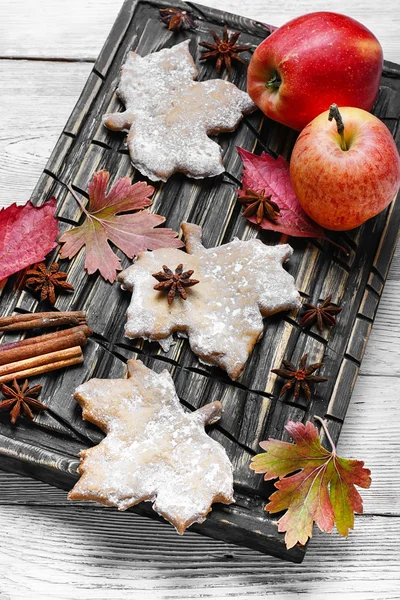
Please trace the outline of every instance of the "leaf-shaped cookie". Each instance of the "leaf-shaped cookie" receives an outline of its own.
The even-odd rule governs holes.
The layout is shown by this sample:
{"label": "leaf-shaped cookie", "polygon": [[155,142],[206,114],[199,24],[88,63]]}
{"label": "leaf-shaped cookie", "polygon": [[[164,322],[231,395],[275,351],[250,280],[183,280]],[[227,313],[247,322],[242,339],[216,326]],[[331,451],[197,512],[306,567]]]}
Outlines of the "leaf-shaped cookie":
{"label": "leaf-shaped cookie", "polygon": [[89,203],[89,209],[85,208],[72,189],[70,189],[86,216],[84,223],[65,232],[60,238],[60,243],[64,244],[61,250],[61,258],[72,258],[84,245],[86,249],[85,267],[90,275],[98,270],[102,277],[112,283],[115,279],[117,270],[121,269],[120,260],[110,247],[108,241],[112,242],[130,258],[144,250],[166,247],[178,248],[183,245],[177,237],[177,233],[167,228],[154,229],[159,225],[164,222],[165,218],[156,214],[151,214],[146,210],[132,214],[118,214],[142,209],[152,204],[149,198],[155,189],[143,182],[138,182],[132,185],[129,177],[123,177],[117,181],[108,194],[106,192],[110,174],[104,170],[94,173],[93,181],[88,185]]}
{"label": "leaf-shaped cookie", "polygon": [[[203,363],[217,365],[226,370],[232,379],[236,379],[242,371],[249,354],[264,332],[263,317],[285,310],[300,308],[299,296],[292,276],[284,270],[282,265],[293,252],[289,245],[266,246],[258,239],[244,241],[236,239],[219,247],[205,249],[201,242],[202,228],[193,224],[183,222],[181,226],[185,236],[187,254],[178,249],[165,249],[141,253],[135,263],[120,274],[118,278],[126,289],[132,290],[132,298],[128,311],[125,332],[128,337],[158,340],[165,349],[172,341],[171,334],[175,331],[187,333],[192,350]],[[172,303],[168,303],[166,292],[154,290],[155,282],[164,280],[161,272],[163,265],[173,270],[189,273],[200,282],[192,287],[185,287],[186,281],[180,282],[187,300],[177,295]]]}
{"label": "leaf-shaped cookie", "polygon": [[103,122],[109,129],[129,131],[127,142],[133,166],[152,181],[165,180],[175,172],[182,172],[193,178],[216,176],[224,171],[221,146],[207,136],[224,131],[234,131],[244,114],[254,111],[256,107],[246,92],[240,90],[232,83],[219,79],[196,82],[197,70],[189,49],[189,39],[170,48],[166,48],[143,57],[130,51],[122,68],[121,79],[117,93],[126,106],[126,111],[104,115]]}
{"label": "leaf-shaped cookie", "polygon": [[102,428],[108,434],[98,445],[81,452],[81,477],[67,497],[73,500],[92,500],[124,510],[142,501],[153,501],[153,509],[174,525],[180,535],[191,523],[204,521],[214,502],[233,503],[233,475],[232,466],[223,447],[205,433],[204,426],[219,419],[222,412],[221,402],[213,402],[192,413],[185,412],[177,396],[172,378],[167,371],[157,374],[143,365],[140,360],[129,360],[128,365],[128,379],[104,380],[92,379],[78,387],[74,395],[83,408],[83,417]]}
{"label": "leaf-shaped cookie", "polygon": [[270,497],[270,501],[265,508],[269,513],[286,512],[278,521],[278,531],[286,532],[285,539],[287,548],[291,548],[297,543],[305,544],[311,535],[314,521],[321,530],[330,533],[335,524],[340,535],[347,536],[350,529],[354,528],[354,512],[363,513],[362,499],[354,485],[367,489],[371,482],[370,473],[362,461],[342,458],[337,455],[335,446],[329,435],[325,423],[318,417],[314,417],[321,421],[332,446],[331,453],[321,445],[317,428],[309,421],[304,425],[300,422],[289,422],[285,427],[295,443],[293,444],[271,438],[259,444],[266,452],[255,456],[250,466],[256,473],[265,473],[264,480],[270,480],[279,477],[279,481],[274,484],[277,489]]}

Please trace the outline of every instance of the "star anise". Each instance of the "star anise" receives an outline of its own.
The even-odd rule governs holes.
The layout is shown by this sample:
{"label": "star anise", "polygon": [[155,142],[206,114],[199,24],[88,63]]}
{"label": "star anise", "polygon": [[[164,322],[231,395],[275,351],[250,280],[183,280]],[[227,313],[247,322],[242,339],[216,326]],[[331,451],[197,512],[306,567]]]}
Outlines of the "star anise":
{"label": "star anise", "polygon": [[166,8],[162,9],[159,9],[160,19],[164,24],[168,25],[168,29],[172,31],[176,31],[192,29],[196,29],[197,25],[192,14],[193,13],[172,8]]}
{"label": "star anise", "polygon": [[0,402],[0,410],[10,410],[11,423],[14,425],[22,413],[27,419],[33,420],[34,417],[31,408],[38,412],[48,410],[48,407],[36,399],[39,395],[42,389],[42,385],[29,386],[28,379],[21,387],[14,378],[12,387],[5,384],[0,384],[0,390],[5,398],[5,399]]}
{"label": "star anise", "polygon": [[275,202],[271,200],[271,195],[265,196],[265,190],[257,191],[250,189],[245,189],[245,195],[237,197],[240,203],[245,206],[245,208],[242,214],[243,217],[249,217],[255,215],[257,224],[260,225],[265,218],[271,221],[275,222],[280,215],[280,208]]}
{"label": "star anise", "polygon": [[168,295],[168,304],[172,303],[177,293],[181,296],[182,299],[186,300],[187,294],[184,288],[186,287],[190,287],[200,282],[194,279],[190,279],[190,278],[194,271],[192,270],[183,272],[183,264],[179,264],[175,270],[175,273],[165,265],[163,265],[163,271],[151,275],[160,282],[154,286],[154,290],[169,290]]}
{"label": "star anise", "polygon": [[53,306],[56,300],[55,290],[59,289],[63,291],[74,291],[73,286],[66,281],[67,273],[58,271],[59,267],[58,263],[53,263],[47,270],[45,263],[39,263],[32,269],[26,271],[26,276],[29,278],[25,280],[25,286],[31,286],[35,292],[40,292],[40,301],[48,300]]}
{"label": "star anise", "polygon": [[295,366],[287,360],[283,360],[282,364],[286,369],[273,369],[270,371],[289,381],[282,387],[279,397],[283,396],[286,392],[294,387],[294,397],[298,399],[301,391],[303,391],[306,397],[307,401],[310,401],[311,395],[310,383],[320,383],[328,380],[328,378],[311,375],[325,363],[314,363],[307,367],[307,354],[304,354],[301,359],[298,367]]}
{"label": "star anise", "polygon": [[209,30],[213,38],[214,38],[215,44],[207,42],[201,42],[198,44],[208,50],[203,52],[200,60],[216,59],[216,72],[220,73],[222,66],[224,65],[230,75],[232,68],[232,59],[245,64],[245,61],[237,53],[250,50],[251,46],[247,45],[235,45],[240,35],[240,32],[236,32],[229,38],[227,26],[225,25],[223,30],[222,41],[213,30]]}
{"label": "star anise", "polygon": [[304,313],[300,322],[300,327],[310,327],[317,322],[318,331],[322,331],[324,325],[331,327],[336,324],[336,320],[335,316],[343,309],[332,304],[331,303],[332,294],[330,294],[321,304],[317,305],[306,303],[303,304]]}

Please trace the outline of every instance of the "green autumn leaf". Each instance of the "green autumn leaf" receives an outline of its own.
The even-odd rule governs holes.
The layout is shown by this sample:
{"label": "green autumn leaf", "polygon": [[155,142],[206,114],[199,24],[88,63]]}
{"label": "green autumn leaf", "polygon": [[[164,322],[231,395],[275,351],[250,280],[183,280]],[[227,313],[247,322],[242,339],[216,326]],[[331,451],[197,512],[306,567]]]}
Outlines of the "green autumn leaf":
{"label": "green autumn leaf", "polygon": [[270,496],[270,501],[265,508],[269,513],[286,512],[278,521],[278,531],[286,532],[285,540],[288,550],[298,542],[304,545],[311,536],[314,521],[322,531],[330,533],[335,524],[340,535],[347,536],[350,529],[354,529],[354,513],[363,513],[362,499],[355,486],[367,488],[371,485],[370,471],[364,467],[364,462],[356,460],[340,458],[336,453],[336,449],[323,421],[315,416],[321,422],[332,445],[331,453],[321,445],[317,428],[309,421],[304,425],[300,422],[289,422],[285,427],[295,443],[294,444],[272,439],[259,444],[266,452],[255,456],[250,466],[256,473],[264,473],[264,480],[279,479],[275,484],[277,491]]}

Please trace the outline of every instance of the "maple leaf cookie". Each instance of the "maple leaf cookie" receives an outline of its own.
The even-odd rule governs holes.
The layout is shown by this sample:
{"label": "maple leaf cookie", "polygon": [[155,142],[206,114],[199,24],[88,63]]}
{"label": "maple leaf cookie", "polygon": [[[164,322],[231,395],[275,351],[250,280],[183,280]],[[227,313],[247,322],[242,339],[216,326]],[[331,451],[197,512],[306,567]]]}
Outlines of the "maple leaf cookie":
{"label": "maple leaf cookie", "polygon": [[172,47],[142,57],[131,51],[122,69],[121,78],[117,93],[126,106],[125,112],[104,115],[103,122],[109,129],[128,131],[127,143],[133,166],[152,181],[166,181],[174,172],[182,172],[193,178],[201,178],[218,175],[224,171],[220,146],[207,135],[234,130],[244,114],[253,111],[256,107],[246,92],[241,91],[232,83],[218,79],[196,83],[197,70],[189,49],[189,39]]}
{"label": "maple leaf cookie", "polygon": [[258,239],[244,241],[237,239],[218,247],[206,249],[201,242],[202,228],[194,224],[182,223],[187,253],[181,250],[169,248],[140,253],[136,262],[117,277],[124,288],[133,292],[127,315],[125,335],[131,338],[142,338],[153,341],[157,340],[166,351],[172,342],[172,332],[187,335],[192,350],[202,362],[224,368],[232,379],[236,379],[241,373],[254,346],[263,334],[263,318],[277,312],[301,307],[293,277],[283,269],[282,265],[294,251],[289,245],[266,246]]}
{"label": "maple leaf cookie", "polygon": [[83,417],[101,428],[107,435],[98,445],[81,452],[80,478],[67,497],[72,500],[92,500],[124,510],[142,501],[153,501],[153,509],[171,523],[181,535],[193,522],[203,522],[210,511],[213,502],[233,503],[233,469],[223,446],[208,436],[204,430],[205,425],[216,422],[222,414],[221,402],[213,402],[189,414],[184,410],[177,396],[172,378],[166,370],[158,374],[149,369],[139,360],[129,360],[128,365],[128,379],[91,379],[77,388],[74,396],[83,409]]}

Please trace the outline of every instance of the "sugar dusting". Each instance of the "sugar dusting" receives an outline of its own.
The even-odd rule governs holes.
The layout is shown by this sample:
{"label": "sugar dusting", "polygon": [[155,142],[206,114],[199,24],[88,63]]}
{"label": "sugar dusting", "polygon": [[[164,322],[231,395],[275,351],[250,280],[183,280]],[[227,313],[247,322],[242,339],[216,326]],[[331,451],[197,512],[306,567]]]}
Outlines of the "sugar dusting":
{"label": "sugar dusting", "polygon": [[224,171],[221,156],[221,148],[217,143],[208,138],[208,134],[234,130],[244,114],[253,110],[255,106],[248,95],[229,82],[217,79],[196,83],[197,71],[189,49],[189,39],[170,48],[141,57],[135,53],[129,53],[122,71],[118,94],[126,106],[126,112],[105,115],[103,121],[109,129],[129,131],[127,142],[133,165],[143,174],[153,181],[166,179],[177,170],[195,178],[214,176]]}
{"label": "sugar dusting", "polygon": [[[201,227],[182,223],[189,255],[178,249],[163,249],[141,253],[137,261],[118,276],[124,288],[132,291],[132,297],[127,313],[126,333],[127,337],[161,341],[164,350],[168,348],[174,331],[187,334],[192,351],[206,364],[215,364],[225,369],[232,378],[237,378],[254,346],[263,334],[263,317],[281,311],[300,307],[299,295],[295,287],[293,277],[283,269],[282,264],[293,252],[289,245],[266,246],[258,239],[243,241],[236,239],[219,247],[207,249],[201,245]],[[194,269],[193,277],[201,282],[195,286],[187,289],[187,301],[177,298],[168,306],[165,293],[154,291],[155,280],[151,274],[159,272],[164,264],[174,270],[179,263],[183,263],[184,270]]]}
{"label": "sugar dusting", "polygon": [[[233,473],[232,466],[223,447],[204,432],[204,409],[191,413],[185,412],[178,399],[172,379],[167,371],[157,374],[146,367],[139,361],[128,361],[131,377],[126,380],[105,380],[93,379],[76,388],[76,397],[83,407],[83,417],[101,426],[107,435],[100,444],[81,453],[83,461],[80,470],[82,476],[69,495],[70,500],[94,500],[124,510],[143,500],[152,500],[154,509],[174,525],[180,533],[193,522],[203,522],[214,500],[229,503],[233,501]],[[213,416],[213,421],[219,418],[219,414]]]}

